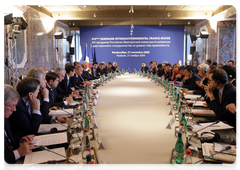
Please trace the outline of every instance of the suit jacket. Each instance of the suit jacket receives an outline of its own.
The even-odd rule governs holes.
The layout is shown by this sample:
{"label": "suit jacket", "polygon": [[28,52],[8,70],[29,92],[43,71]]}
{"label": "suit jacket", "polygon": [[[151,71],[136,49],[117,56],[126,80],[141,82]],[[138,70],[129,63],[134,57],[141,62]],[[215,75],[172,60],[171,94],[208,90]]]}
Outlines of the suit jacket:
{"label": "suit jacket", "polygon": [[198,85],[197,87],[196,81],[200,81],[201,80],[200,76],[195,73],[193,73],[191,78],[190,78],[184,82],[182,87],[185,88],[190,89],[188,90],[193,90],[197,89]]}
{"label": "suit jacket", "polygon": [[231,103],[235,103],[236,105],[236,88],[232,85],[228,83],[224,86],[221,102],[221,105],[220,103],[219,96],[219,92],[216,88],[213,93],[215,98],[215,99],[211,101],[209,100],[210,99],[206,100],[208,105],[210,109],[214,111],[214,112],[217,116],[219,120],[224,121],[225,121],[230,125],[235,127],[236,129],[236,114],[232,114],[232,113],[226,110],[226,106]]}
{"label": "suit jacket", "polygon": [[[16,107],[16,111],[12,113],[13,114],[9,117],[9,121],[12,129],[13,134],[21,138],[21,137],[32,134],[36,135],[38,132],[39,127],[43,119],[43,116],[41,115],[36,114],[31,114],[31,116],[30,118],[30,116],[27,108],[25,103],[22,98],[20,98]],[[33,112],[33,110],[31,105],[29,102],[31,113]]]}
{"label": "suit jacket", "polygon": [[97,68],[95,71],[95,77],[94,74],[94,70],[92,66],[91,71],[91,75],[90,75],[92,79],[98,79],[100,77],[99,73],[100,75],[100,71],[98,70],[101,70]]}
{"label": "suit jacket", "polygon": [[141,69],[142,73],[143,71],[147,73],[148,71],[149,73],[149,67],[147,66],[143,67]]}
{"label": "suit jacket", "polygon": [[38,97],[39,95],[40,105],[40,111],[43,117],[42,123],[47,124],[51,123],[52,116],[50,116],[48,115],[50,107],[51,107],[51,103],[49,102],[44,101],[43,98],[43,96],[40,91],[39,93]]}
{"label": "suit jacket", "polygon": [[[9,139],[10,140],[13,147],[13,150],[16,150],[19,146],[18,142],[19,142],[21,138],[17,137],[18,136],[13,135],[9,121],[9,119],[8,118],[4,118],[4,128]],[[13,151],[10,151],[5,142],[4,143],[4,157],[6,162],[9,163],[15,163],[15,157]]]}
{"label": "suit jacket", "polygon": [[232,86],[233,85],[239,89],[240,89],[240,84],[238,80],[237,79],[233,79],[235,80],[232,82]]}
{"label": "suit jacket", "polygon": [[69,77],[69,85],[67,85],[67,80],[68,82],[67,78],[67,74],[65,74],[65,76],[63,80],[59,83],[59,85],[62,89],[64,92],[64,94],[71,94],[72,92],[73,91],[69,88],[74,86],[72,84]]}
{"label": "suit jacket", "polygon": [[[58,95],[56,88],[52,89],[47,85],[46,87],[49,91],[49,102],[52,108],[52,106],[57,106],[61,107],[64,106],[63,99],[63,98]],[[51,95],[53,94],[53,96]],[[51,93],[52,91],[52,94]]]}

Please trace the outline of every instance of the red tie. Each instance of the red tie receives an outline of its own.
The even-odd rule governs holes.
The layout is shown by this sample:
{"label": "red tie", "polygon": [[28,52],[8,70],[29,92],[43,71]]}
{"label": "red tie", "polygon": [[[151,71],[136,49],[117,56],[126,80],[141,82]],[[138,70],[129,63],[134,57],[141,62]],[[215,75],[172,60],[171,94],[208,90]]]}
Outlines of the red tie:
{"label": "red tie", "polygon": [[11,152],[13,151],[11,147],[7,138],[6,137],[4,133],[3,135],[4,131],[4,127],[2,119],[0,122],[1,134],[2,137],[4,141],[7,146],[8,150]]}

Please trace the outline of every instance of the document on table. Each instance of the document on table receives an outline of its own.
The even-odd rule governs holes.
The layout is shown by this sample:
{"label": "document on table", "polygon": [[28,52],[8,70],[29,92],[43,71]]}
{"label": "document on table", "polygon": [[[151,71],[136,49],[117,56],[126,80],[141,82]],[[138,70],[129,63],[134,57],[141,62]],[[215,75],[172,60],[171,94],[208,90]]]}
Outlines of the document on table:
{"label": "document on table", "polygon": [[[39,151],[37,152],[33,152],[25,156],[24,163],[25,164],[35,164],[44,163],[50,161],[61,161],[67,159],[63,157],[48,151]],[[62,147],[60,148],[56,148],[51,150],[59,154],[66,156],[65,149],[66,148]]]}
{"label": "document on table", "polygon": [[208,108],[209,109],[192,109],[192,111],[193,115],[198,116],[206,116],[213,117],[217,117],[213,110],[212,110]]}
{"label": "document on table", "polygon": [[211,132],[211,130],[217,130],[228,129],[232,129],[233,127],[224,123],[221,121],[218,123],[213,125],[202,130],[199,129],[201,129],[212,124],[213,123],[201,123],[198,125],[194,125],[192,129],[193,132],[195,132],[199,130],[201,131],[197,132],[198,136],[200,136],[202,132]]}
{"label": "document on table", "polygon": [[67,137],[67,132],[63,132],[61,133],[49,134],[45,135],[35,136],[34,140],[31,142],[36,146],[46,146],[59,144],[66,143],[68,142]]}
{"label": "document on table", "polygon": [[68,129],[65,127],[64,126],[67,126],[69,125],[66,123],[62,125],[65,125],[63,126],[61,125],[59,124],[40,124],[40,126],[38,130],[38,133],[49,133],[52,128],[57,128],[58,131],[63,131]]}
{"label": "document on table", "polygon": [[207,102],[205,101],[197,101],[195,104],[195,101],[189,100],[187,100],[186,103],[193,103],[194,106],[200,107],[204,107],[205,105],[203,104]]}
{"label": "document on table", "polygon": [[203,96],[199,95],[189,94],[185,94],[184,97],[185,99],[189,99],[193,100],[197,98],[201,98]]}
{"label": "document on table", "polygon": [[54,116],[58,117],[63,116],[71,117],[73,114],[73,108],[69,108],[71,109],[67,109],[61,110],[62,109],[56,110],[51,110],[49,113],[50,116]]}

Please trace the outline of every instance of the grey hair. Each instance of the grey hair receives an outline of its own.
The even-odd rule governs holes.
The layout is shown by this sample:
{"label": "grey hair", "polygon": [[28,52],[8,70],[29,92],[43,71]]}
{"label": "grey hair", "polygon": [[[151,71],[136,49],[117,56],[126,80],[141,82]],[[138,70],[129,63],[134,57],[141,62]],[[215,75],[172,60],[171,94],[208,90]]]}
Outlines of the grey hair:
{"label": "grey hair", "polygon": [[28,71],[27,76],[28,77],[33,77],[39,79],[41,79],[41,74],[42,74],[46,75],[45,71],[43,69],[39,68],[32,68]]}
{"label": "grey hair", "polygon": [[10,100],[19,100],[20,98],[19,94],[18,93],[15,89],[15,88],[8,84],[4,84],[4,103],[8,102]]}
{"label": "grey hair", "polygon": [[63,73],[64,72],[65,73],[66,72],[65,69],[64,69],[60,67],[57,68],[53,71],[56,73]]}
{"label": "grey hair", "polygon": [[198,71],[200,69],[204,72],[202,73],[206,73],[209,68],[209,65],[207,64],[203,64],[205,63],[201,64],[197,67]]}

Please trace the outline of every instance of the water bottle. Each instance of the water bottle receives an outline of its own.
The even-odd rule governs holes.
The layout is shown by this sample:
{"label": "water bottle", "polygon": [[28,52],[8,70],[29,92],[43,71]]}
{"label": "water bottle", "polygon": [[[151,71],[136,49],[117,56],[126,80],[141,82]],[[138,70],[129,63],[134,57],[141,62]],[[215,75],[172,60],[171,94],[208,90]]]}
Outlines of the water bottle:
{"label": "water bottle", "polygon": [[184,145],[182,139],[182,133],[179,132],[178,134],[178,138],[174,149],[174,158],[172,162],[174,164],[183,164],[184,160]]}

